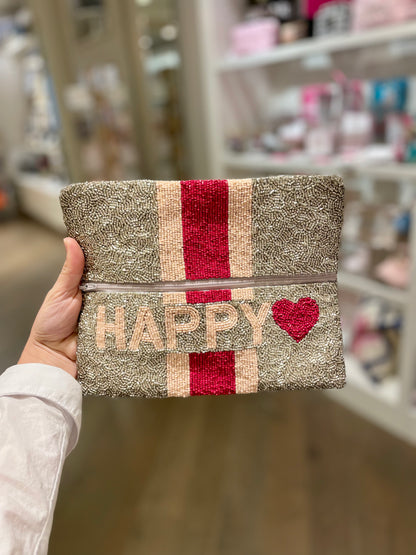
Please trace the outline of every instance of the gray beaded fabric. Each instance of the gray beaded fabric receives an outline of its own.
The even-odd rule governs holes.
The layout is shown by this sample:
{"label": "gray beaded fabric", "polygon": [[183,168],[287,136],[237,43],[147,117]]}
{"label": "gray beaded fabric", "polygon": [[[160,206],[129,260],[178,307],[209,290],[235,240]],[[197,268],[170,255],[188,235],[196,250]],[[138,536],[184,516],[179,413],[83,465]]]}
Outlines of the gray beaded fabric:
{"label": "gray beaded fabric", "polygon": [[225,180],[88,182],[72,185],[62,190],[60,199],[68,234],[79,242],[85,254],[83,284],[90,288],[83,293],[83,305],[80,316],[77,355],[78,378],[85,394],[99,395],[157,397],[232,394],[284,389],[341,388],[346,383],[337,289],[338,254],[343,214],[344,187],[340,176],[295,176]]}

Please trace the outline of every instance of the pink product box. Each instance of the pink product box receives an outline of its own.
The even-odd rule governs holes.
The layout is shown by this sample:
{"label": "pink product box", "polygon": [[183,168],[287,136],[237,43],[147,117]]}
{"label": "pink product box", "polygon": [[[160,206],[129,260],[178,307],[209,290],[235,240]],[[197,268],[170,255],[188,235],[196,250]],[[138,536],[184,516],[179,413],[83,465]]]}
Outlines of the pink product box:
{"label": "pink product box", "polygon": [[355,0],[352,5],[353,21],[353,30],[358,31],[363,30],[368,28],[392,24],[402,22],[416,17],[416,0],[384,0],[381,2],[378,0]]}
{"label": "pink product box", "polygon": [[277,19],[271,18],[261,18],[256,20],[242,23],[233,27],[231,32],[232,50],[234,54],[241,55],[250,54],[271,49],[278,43],[279,23]]}

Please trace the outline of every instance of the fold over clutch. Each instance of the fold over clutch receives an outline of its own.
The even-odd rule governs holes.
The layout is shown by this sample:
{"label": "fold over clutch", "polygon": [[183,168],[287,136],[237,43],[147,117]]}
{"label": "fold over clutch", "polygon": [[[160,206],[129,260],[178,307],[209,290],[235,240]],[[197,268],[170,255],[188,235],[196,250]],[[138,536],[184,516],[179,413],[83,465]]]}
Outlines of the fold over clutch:
{"label": "fold over clutch", "polygon": [[85,268],[82,282],[83,304],[78,325],[77,368],[83,394],[156,397],[250,393],[267,390],[327,388],[341,388],[346,383],[337,289],[338,252],[343,214],[343,182],[338,176],[306,176],[300,175],[235,180],[151,181],[90,182],[71,185],[62,190],[60,199],[68,234],[79,242],[85,254]]}

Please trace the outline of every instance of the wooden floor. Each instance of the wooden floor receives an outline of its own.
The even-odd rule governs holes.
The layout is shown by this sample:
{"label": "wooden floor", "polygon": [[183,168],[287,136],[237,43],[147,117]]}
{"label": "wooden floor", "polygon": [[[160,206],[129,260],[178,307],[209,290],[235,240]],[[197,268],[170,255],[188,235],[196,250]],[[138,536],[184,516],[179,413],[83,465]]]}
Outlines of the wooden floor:
{"label": "wooden floor", "polygon": [[[151,400],[85,398],[84,403],[83,426],[78,446],[66,462],[55,517],[50,546],[51,555],[95,555],[414,555],[416,551],[416,450],[354,415],[319,393],[287,392],[234,397]],[[0,362],[2,369],[16,360],[44,294],[55,278],[63,259],[63,245],[57,235],[27,220],[0,225],[0,250],[3,254],[0,275],[2,316],[0,324]]]}

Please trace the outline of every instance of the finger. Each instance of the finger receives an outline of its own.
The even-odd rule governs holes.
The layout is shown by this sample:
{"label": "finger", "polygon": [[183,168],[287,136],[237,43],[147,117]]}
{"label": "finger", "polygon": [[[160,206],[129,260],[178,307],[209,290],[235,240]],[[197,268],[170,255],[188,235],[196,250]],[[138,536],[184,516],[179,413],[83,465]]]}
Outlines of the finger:
{"label": "finger", "polygon": [[62,269],[53,288],[62,292],[74,293],[77,290],[83,274],[84,264],[85,263],[83,251],[75,239],[68,237],[64,239],[64,243],[66,251],[66,258]]}

